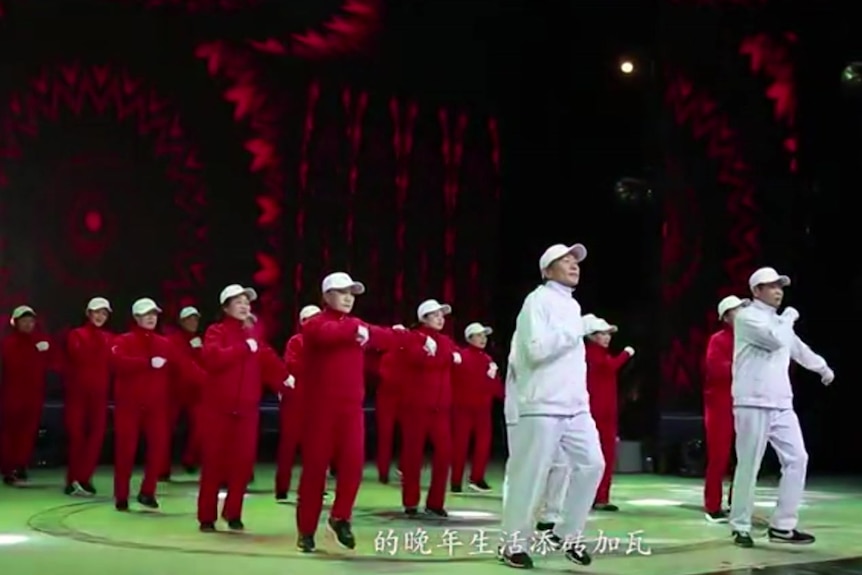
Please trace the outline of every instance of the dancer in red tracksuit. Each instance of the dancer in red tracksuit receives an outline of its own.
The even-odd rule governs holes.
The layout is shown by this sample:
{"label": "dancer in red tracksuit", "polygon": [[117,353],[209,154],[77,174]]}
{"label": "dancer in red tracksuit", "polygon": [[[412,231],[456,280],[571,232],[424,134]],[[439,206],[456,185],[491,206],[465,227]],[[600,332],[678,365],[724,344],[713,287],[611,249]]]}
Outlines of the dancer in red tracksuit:
{"label": "dancer in red tracksuit", "polygon": [[[746,302],[735,296],[729,296],[721,300],[718,306],[718,315],[723,327],[710,337],[707,347],[705,362],[705,374],[703,391],[704,399],[704,418],[707,454],[707,463],[704,490],[704,506],[707,520],[716,523],[727,523],[729,514],[722,506],[723,494],[723,480],[727,472],[733,447],[734,433],[734,421],[731,390],[733,353],[734,347],[733,322],[735,314]],[[728,498],[728,507],[732,496],[732,486]]]}
{"label": "dancer in red tracksuit", "polygon": [[85,324],[70,331],[66,341],[65,393],[64,408],[65,422],[68,438],[68,463],[65,491],[66,495],[96,495],[96,489],[91,482],[102,452],[107,420],[111,366],[111,348],[113,335],[104,328],[112,310],[109,301],[102,297],[94,297],[88,303],[86,310],[87,320]]}
{"label": "dancer in red tracksuit", "polygon": [[445,326],[445,316],[451,313],[451,307],[432,299],[424,302],[418,307],[417,315],[421,324],[405,346],[404,356],[409,368],[409,383],[404,386],[401,417],[403,442],[401,455],[402,485],[402,502],[407,516],[417,516],[420,499],[420,483],[425,443],[429,441],[433,448],[431,484],[426,497],[425,508],[427,514],[446,518],[445,499],[452,454],[451,419],[452,394],[451,375],[453,366],[461,363],[462,359],[453,341],[439,331]]}
{"label": "dancer in red tracksuit", "polygon": [[275,498],[280,501],[287,500],[292,478],[292,470],[302,437],[303,409],[302,393],[303,389],[303,344],[302,327],[314,316],[321,312],[318,306],[308,305],[301,310],[299,316],[299,331],[289,339],[284,352],[284,360],[288,370],[293,378],[292,385],[283,391],[279,406],[280,418],[280,430],[275,487]]}
{"label": "dancer in red tracksuit", "polygon": [[249,324],[250,302],[258,298],[255,290],[233,283],[222,290],[219,299],[224,315],[221,321],[210,326],[205,333],[202,360],[207,373],[207,383],[202,392],[200,418],[202,433],[202,461],[197,514],[201,532],[213,532],[218,514],[218,498],[220,486],[226,482],[228,488],[222,514],[231,530],[244,530],[242,519],[243,501],[254,470],[257,447],[260,403],[265,385],[279,395],[290,382],[288,370],[271,347],[257,340]]}
{"label": "dancer in red tracksuit", "polygon": [[353,507],[362,477],[364,461],[364,374],[365,348],[372,346],[383,351],[399,346],[403,336],[392,329],[370,325],[351,315],[356,296],[365,292],[365,286],[345,273],[339,272],[326,276],[322,283],[324,310],[310,319],[303,328],[303,386],[304,424],[302,446],[302,472],[299,485],[297,510],[298,548],[305,553],[315,551],[315,535],[322,510],[327,469],[333,461],[337,469],[335,498],[326,525],[338,545],[346,549],[354,549],[356,544],[351,525]]}
{"label": "dancer in red tracksuit", "polygon": [[396,423],[401,428],[401,424],[398,420],[402,390],[406,377],[403,350],[393,350],[383,354],[379,363],[379,383],[376,393],[376,405],[375,409],[377,428],[377,452],[376,456],[379,481],[384,484],[388,484],[390,479],[389,475],[393,453],[393,444]]}
{"label": "dancer in red tracksuit", "polygon": [[50,344],[47,338],[38,332],[35,312],[30,306],[22,305],[13,310],[10,322],[13,329],[2,341],[0,352],[2,356],[2,378],[0,382],[0,472],[6,485],[14,485],[27,479],[27,468],[30,463],[40,422],[44,401],[47,369],[51,366],[50,355]]}
{"label": "dancer in red tracksuit", "polygon": [[[180,417],[185,415],[187,436],[181,462],[187,473],[195,473],[200,462],[201,439],[200,435],[201,431],[198,424],[201,387],[198,383],[184,378],[181,372],[174,370],[171,374],[171,385],[169,391],[168,418],[169,447],[161,479],[168,480],[171,475],[171,442],[176,432]],[[200,312],[194,307],[186,306],[179,313],[179,330],[170,334],[169,338],[177,350],[186,355],[186,360],[201,366],[202,339],[199,334]]]}
{"label": "dancer in red tracksuit", "polygon": [[164,464],[169,446],[168,425],[168,398],[171,374],[179,372],[181,376],[202,384],[202,373],[165,337],[155,332],[161,310],[151,298],[142,298],[133,303],[132,310],[135,324],[131,330],[114,338],[111,351],[115,375],[114,402],[114,430],[115,452],[114,492],[115,506],[118,511],[127,511],[129,507],[129,486],[139,442],[142,435],[146,445],[145,470],[137,498],[139,504],[154,509],[160,507],[156,498],[157,480]]}
{"label": "dancer in red tracksuit", "polygon": [[617,374],[619,370],[635,353],[632,347],[626,347],[623,352],[615,356],[608,350],[613,333],[617,333],[617,327],[589,313],[583,318],[586,338],[587,384],[590,402],[590,409],[598,430],[605,463],[605,470],[597,491],[593,508],[602,511],[618,511],[618,507],[610,502],[610,493],[613,471],[615,466],[618,423]]}
{"label": "dancer in red tracksuit", "polygon": [[492,329],[479,323],[470,323],[464,333],[468,346],[461,349],[462,363],[453,369],[453,450],[451,488],[454,493],[463,492],[462,484],[471,436],[473,440],[473,453],[469,483],[471,490],[488,493],[491,489],[485,479],[485,473],[490,455],[492,435],[492,400],[503,396],[503,389],[497,366],[485,351],[488,336],[493,333]]}

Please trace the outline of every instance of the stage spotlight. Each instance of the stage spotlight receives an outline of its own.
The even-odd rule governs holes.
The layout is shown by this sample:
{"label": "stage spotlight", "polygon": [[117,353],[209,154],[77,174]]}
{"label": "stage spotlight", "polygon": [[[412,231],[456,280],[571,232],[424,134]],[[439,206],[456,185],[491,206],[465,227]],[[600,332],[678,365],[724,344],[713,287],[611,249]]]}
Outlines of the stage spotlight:
{"label": "stage spotlight", "polygon": [[620,67],[620,71],[624,74],[628,75],[634,73],[634,64],[630,61],[626,60],[621,62]]}

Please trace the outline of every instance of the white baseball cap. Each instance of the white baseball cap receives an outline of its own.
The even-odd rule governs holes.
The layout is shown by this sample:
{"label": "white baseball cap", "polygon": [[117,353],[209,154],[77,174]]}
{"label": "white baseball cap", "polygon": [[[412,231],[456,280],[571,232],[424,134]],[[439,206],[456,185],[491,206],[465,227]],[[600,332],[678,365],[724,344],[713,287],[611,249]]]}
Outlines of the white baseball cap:
{"label": "white baseball cap", "polygon": [[32,307],[25,305],[20,305],[13,309],[10,319],[10,325],[14,325],[16,320],[26,315],[36,316],[36,314]]}
{"label": "white baseball cap", "polygon": [[587,250],[583,244],[578,243],[570,246],[562,244],[556,244],[546,249],[539,261],[539,266],[541,273],[545,270],[557,260],[569,254],[573,255],[578,262],[583,261],[587,256]]}
{"label": "white baseball cap", "polygon": [[132,306],[132,314],[136,316],[141,316],[152,312],[161,313],[162,309],[158,306],[154,300],[150,298],[142,298],[135,301]]}
{"label": "white baseball cap", "polygon": [[444,315],[449,315],[452,311],[451,305],[443,304],[434,299],[429,299],[420,304],[417,309],[417,316],[420,321],[427,315],[440,310]]}
{"label": "white baseball cap", "polygon": [[469,324],[465,329],[464,334],[465,339],[468,339],[474,335],[483,334],[487,336],[492,334],[493,330],[491,327],[485,326],[478,322],[474,322]]}
{"label": "white baseball cap", "polygon": [[785,275],[780,275],[773,267],[763,267],[752,273],[749,279],[749,284],[750,288],[765,284],[778,283],[783,287],[789,286],[791,282],[790,278]]}
{"label": "white baseball cap", "polygon": [[308,305],[303,307],[299,313],[299,318],[301,322],[321,312],[321,310],[318,306],[314,305]]}
{"label": "white baseball cap", "polygon": [[348,289],[353,295],[362,295],[365,291],[365,287],[363,283],[354,281],[349,274],[342,272],[337,272],[327,275],[323,280],[321,286],[322,294],[332,290],[341,290]]}
{"label": "white baseball cap", "polygon": [[733,295],[722,298],[717,307],[718,317],[721,320],[727,312],[733,309],[735,309],[745,304],[746,302],[738,297]]}
{"label": "white baseball cap", "polygon": [[108,312],[112,312],[112,309],[109,300],[103,297],[95,297],[90,299],[86,307],[86,311],[90,311],[107,310]]}
{"label": "white baseball cap", "polygon": [[589,335],[602,332],[616,333],[618,331],[618,327],[608,323],[605,319],[597,317],[593,314],[587,314],[582,317],[582,319],[584,326],[585,335]]}
{"label": "white baseball cap", "polygon": [[252,288],[243,286],[239,284],[230,284],[221,291],[219,298],[220,305],[224,305],[228,300],[234,297],[245,294],[250,302],[257,300],[257,292]]}
{"label": "white baseball cap", "polygon": [[194,316],[200,316],[199,311],[195,307],[191,306],[186,306],[180,311],[179,315],[179,319],[182,320]]}

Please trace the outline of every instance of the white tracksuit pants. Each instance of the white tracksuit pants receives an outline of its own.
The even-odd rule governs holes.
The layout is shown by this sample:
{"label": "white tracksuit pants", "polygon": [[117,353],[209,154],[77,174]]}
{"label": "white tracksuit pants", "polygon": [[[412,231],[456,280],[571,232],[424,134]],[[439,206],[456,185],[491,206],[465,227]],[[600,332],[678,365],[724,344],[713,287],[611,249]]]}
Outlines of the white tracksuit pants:
{"label": "white tracksuit pants", "polygon": [[[562,509],[565,499],[566,489],[569,479],[569,470],[562,449],[558,449],[547,478],[545,488],[539,502],[537,522],[555,524],[562,521]],[[503,505],[505,505],[508,489],[508,470],[503,482]],[[507,439],[508,445],[512,445],[512,430],[516,424],[507,424]]]}
{"label": "white tracksuit pants", "polygon": [[511,429],[510,455],[507,464],[507,492],[503,507],[502,528],[506,549],[513,553],[528,551],[534,528],[534,518],[546,488],[549,474],[560,451],[570,473],[561,514],[563,519],[555,529],[557,536],[574,540],[583,533],[605,465],[594,420],[589,412],[584,412],[568,417],[542,416],[520,416],[517,425]]}
{"label": "white tracksuit pants", "polygon": [[750,532],[755,498],[756,481],[767,444],[771,444],[777,454],[781,467],[781,477],[778,489],[778,499],[770,524],[774,529],[791,530],[796,528],[798,521],[798,512],[805,486],[808,457],[798,418],[793,409],[781,409],[750,407],[734,407],[737,463],[733,481],[733,494],[729,524],[734,531]]}

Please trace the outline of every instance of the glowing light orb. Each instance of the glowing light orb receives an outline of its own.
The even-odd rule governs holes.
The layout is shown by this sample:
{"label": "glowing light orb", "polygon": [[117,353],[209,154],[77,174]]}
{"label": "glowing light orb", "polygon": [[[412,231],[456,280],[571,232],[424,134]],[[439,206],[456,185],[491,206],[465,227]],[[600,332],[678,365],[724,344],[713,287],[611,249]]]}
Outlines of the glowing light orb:
{"label": "glowing light orb", "polygon": [[628,61],[623,61],[620,65],[620,71],[624,74],[631,74],[634,70],[634,65],[632,62]]}
{"label": "glowing light orb", "polygon": [[84,223],[87,230],[92,233],[97,233],[102,229],[103,222],[101,214],[98,211],[92,210],[87,212],[84,218]]}

